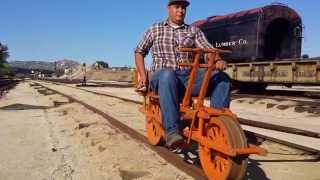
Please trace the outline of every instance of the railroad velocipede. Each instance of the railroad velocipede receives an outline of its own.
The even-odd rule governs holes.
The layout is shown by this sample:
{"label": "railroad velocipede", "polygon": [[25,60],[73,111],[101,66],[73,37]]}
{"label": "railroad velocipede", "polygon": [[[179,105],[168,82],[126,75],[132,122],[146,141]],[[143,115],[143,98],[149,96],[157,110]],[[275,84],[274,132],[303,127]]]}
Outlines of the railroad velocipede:
{"label": "railroad velocipede", "polygon": [[[262,155],[267,154],[265,150],[256,146],[248,144],[244,133],[235,115],[228,109],[216,109],[204,106],[204,100],[212,71],[215,69],[215,62],[220,58],[219,53],[227,53],[226,51],[215,49],[185,48],[180,48],[179,52],[192,52],[194,58],[192,63],[181,63],[180,66],[187,66],[191,68],[188,84],[182,101],[180,104],[180,112],[182,116],[182,120],[188,126],[181,131],[187,145],[192,140],[198,143],[198,151],[201,164],[206,176],[210,179],[242,179],[246,171],[249,154],[258,154]],[[146,117],[145,127],[146,126],[147,137],[151,145],[159,145],[163,140],[165,136],[165,132],[162,126],[159,98],[157,94],[148,88],[148,91],[139,93],[144,97],[144,105],[139,109]],[[205,68],[206,70],[198,97],[192,97],[191,93],[198,69]],[[208,63],[204,64],[200,64],[200,56],[207,53],[208,59]],[[137,72],[137,78],[139,76]]]}

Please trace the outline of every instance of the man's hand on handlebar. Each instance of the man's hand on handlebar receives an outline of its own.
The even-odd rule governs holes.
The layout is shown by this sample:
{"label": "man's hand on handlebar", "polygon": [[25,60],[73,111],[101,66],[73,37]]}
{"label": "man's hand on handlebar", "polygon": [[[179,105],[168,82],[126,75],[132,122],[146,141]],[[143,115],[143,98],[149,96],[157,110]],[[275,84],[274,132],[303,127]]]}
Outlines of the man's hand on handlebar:
{"label": "man's hand on handlebar", "polygon": [[146,92],[147,90],[147,79],[145,75],[144,77],[140,77],[138,84],[136,88],[136,91],[139,92]]}

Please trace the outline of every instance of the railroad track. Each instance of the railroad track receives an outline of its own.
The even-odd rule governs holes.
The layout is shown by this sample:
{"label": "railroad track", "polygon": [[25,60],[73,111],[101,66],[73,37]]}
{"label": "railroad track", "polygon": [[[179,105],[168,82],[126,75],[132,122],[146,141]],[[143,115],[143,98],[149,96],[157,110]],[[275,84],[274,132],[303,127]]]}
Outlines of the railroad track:
{"label": "railroad track", "polygon": [[[156,146],[150,146],[145,136],[123,123],[119,120],[104,112],[92,106],[71,96],[60,92],[42,85],[36,85],[42,88],[37,90],[45,94],[47,90],[48,90],[54,93],[60,94],[70,99],[75,102],[79,103],[85,106],[85,107],[102,116],[106,119],[116,128],[127,134],[136,140],[141,142],[156,152],[167,161],[196,179],[206,179],[200,167],[186,163],[182,158],[163,147]],[[271,137],[265,134],[247,130],[245,130],[247,137],[249,137],[249,141],[254,142],[258,139],[258,141],[264,140],[268,140],[291,147],[297,149],[302,150],[308,154],[314,155],[318,160],[320,153],[319,149],[316,149],[296,143],[289,142],[273,137]],[[252,126],[252,122],[254,127],[261,127],[276,131],[280,131],[285,133],[296,134],[303,136],[311,137],[316,139],[320,139],[319,133],[298,129],[279,126],[275,125],[265,124],[259,124],[255,121],[252,121],[244,119],[238,119],[242,124]],[[141,102],[136,100],[115,96],[116,95],[94,92],[77,87],[73,86],[67,86],[69,87],[101,96],[105,96],[120,99],[123,101],[132,103],[137,104],[141,104]],[[65,84],[57,83],[53,83],[57,85],[62,85],[66,86]],[[256,139],[254,140],[250,140],[251,139]]]}
{"label": "railroad track", "polygon": [[[274,102],[263,102],[266,104],[266,108],[273,108],[275,107],[280,110],[285,110],[291,108],[293,108],[295,112],[300,113],[307,112],[316,115],[320,116],[320,98],[299,97],[291,96],[290,92],[288,92],[285,96],[277,95],[263,94],[259,94],[235,93],[231,94],[231,99],[234,101],[241,103],[247,100],[248,103],[253,104],[257,101],[270,100],[274,100]],[[282,103],[283,102],[288,102],[288,101],[292,102],[290,104]]]}
{"label": "railroad track", "polygon": [[0,97],[1,97],[9,90],[14,87],[15,87],[18,82],[18,80],[16,80],[9,78],[0,78]]}
{"label": "railroad track", "polygon": [[263,99],[272,99],[280,102],[288,100],[296,102],[296,106],[303,106],[318,107],[320,103],[320,95],[312,97],[300,95],[300,97],[295,91],[293,94],[290,91],[286,93],[280,92],[282,93],[278,94],[274,92],[266,91],[264,94],[261,93],[259,94],[238,93],[232,93],[231,95],[233,100],[240,98],[244,98]]}
{"label": "railroad track", "polygon": [[[168,150],[167,148],[159,146],[154,146],[150,145],[146,137],[130,127],[115,118],[104,112],[86,103],[71,96],[38,83],[31,84],[34,88],[38,90],[38,92],[44,94],[44,95],[59,94],[69,99],[70,102],[74,102],[78,103],[82,105],[88,109],[100,115],[106,119],[111,125],[113,128],[118,129],[132,138],[142,143],[154,151],[171,164],[183,171],[187,174],[191,176],[196,179],[207,179],[203,172],[199,166],[195,166],[191,164],[185,162],[182,158]],[[50,91],[52,92],[47,92]]]}
{"label": "railroad track", "polygon": [[87,84],[83,84],[83,80],[79,79],[71,79],[73,80],[67,79],[43,79],[46,81],[61,83],[70,84],[76,84],[76,86],[81,87],[117,87],[122,88],[129,87],[133,87],[133,83],[131,82],[127,82],[125,81],[120,83],[118,82],[107,81],[89,80],[85,83]]}
{"label": "railroad track", "polygon": [[[264,134],[259,132],[259,129],[263,129],[270,130],[272,134],[273,131],[284,133],[279,135],[293,134],[298,135],[298,137],[302,136],[304,137],[316,139],[320,139],[320,133],[312,131],[295,128],[284,126],[268,123],[252,120],[242,118],[238,118],[240,124],[258,129],[256,131],[244,130],[250,137],[256,136],[255,137],[264,139],[272,141],[286,146],[305,151],[312,154],[316,154],[316,155],[320,154],[320,150],[318,149],[297,143],[284,140]],[[131,102],[137,104],[142,104],[142,101],[121,97],[108,93],[103,93],[80,88],[81,87],[67,86],[69,87],[77,89],[88,92],[94,94],[104,96],[120,99],[127,102]],[[259,99],[265,98],[283,100],[279,97],[270,96],[264,95],[263,96],[246,94],[234,94],[231,99],[243,98],[241,97],[261,98]],[[310,105],[314,106],[317,102],[313,102],[301,100],[295,100],[297,104],[303,106]],[[60,85],[65,85],[64,83],[54,82],[55,84]],[[53,82],[47,81],[51,83]]]}

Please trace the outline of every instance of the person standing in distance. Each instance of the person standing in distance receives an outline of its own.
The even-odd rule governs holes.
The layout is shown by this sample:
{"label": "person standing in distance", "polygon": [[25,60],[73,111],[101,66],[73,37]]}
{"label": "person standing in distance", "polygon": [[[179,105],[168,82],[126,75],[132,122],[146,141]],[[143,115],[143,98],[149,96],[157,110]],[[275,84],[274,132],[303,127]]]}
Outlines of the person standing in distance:
{"label": "person standing in distance", "polygon": [[[185,47],[194,48],[214,48],[207,40],[204,34],[199,28],[185,24],[184,20],[186,15],[187,9],[190,3],[186,0],[169,0],[167,6],[168,18],[161,22],[153,24],[146,32],[144,36],[135,49],[135,62],[140,78],[138,88],[147,87],[147,76],[144,63],[144,59],[151,48],[153,61],[150,68],[150,78],[149,87],[153,90],[158,93],[160,100],[160,104],[163,126],[165,130],[165,138],[167,147],[175,147],[184,142],[181,133],[179,107],[179,102],[183,95],[188,81],[188,77],[190,73],[190,68],[178,66],[179,63],[192,61],[192,54],[178,52],[177,48]],[[227,74],[222,71],[226,68],[226,62],[222,60],[216,61],[216,70],[212,74],[209,85],[207,95],[211,97],[210,106],[216,108],[228,108],[230,103],[229,91],[230,89],[230,80]],[[204,73],[203,71],[199,70],[192,92],[195,97],[199,93]]]}

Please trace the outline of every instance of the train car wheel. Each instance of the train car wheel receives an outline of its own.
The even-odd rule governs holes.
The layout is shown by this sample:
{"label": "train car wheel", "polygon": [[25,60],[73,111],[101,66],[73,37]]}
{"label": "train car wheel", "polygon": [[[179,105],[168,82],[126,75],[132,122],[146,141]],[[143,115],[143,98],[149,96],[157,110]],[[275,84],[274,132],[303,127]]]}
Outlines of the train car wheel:
{"label": "train car wheel", "polygon": [[163,141],[163,136],[161,132],[162,129],[161,124],[161,117],[160,108],[158,104],[149,104],[148,107],[148,112],[149,112],[153,115],[151,116],[147,116],[146,121],[146,125],[145,123],[146,128],[147,138],[150,144],[155,145],[160,145]]}
{"label": "train car wheel", "polygon": [[[233,158],[208,148],[208,147],[199,144],[199,153],[201,164],[205,173],[209,179],[242,179],[245,174],[247,165],[247,157],[239,157]],[[216,142],[223,146],[227,146],[235,148],[247,147],[246,139],[241,128],[237,125],[235,120],[226,116],[222,116],[218,118],[212,118],[206,125],[204,131],[204,135],[211,140]]]}

